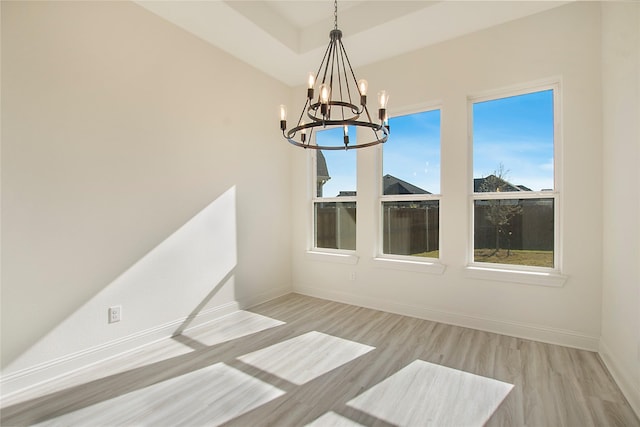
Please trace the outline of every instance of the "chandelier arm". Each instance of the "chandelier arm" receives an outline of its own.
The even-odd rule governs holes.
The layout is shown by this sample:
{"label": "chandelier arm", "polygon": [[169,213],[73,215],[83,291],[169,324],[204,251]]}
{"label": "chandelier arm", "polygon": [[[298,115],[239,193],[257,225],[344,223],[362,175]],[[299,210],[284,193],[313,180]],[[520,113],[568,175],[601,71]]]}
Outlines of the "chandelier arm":
{"label": "chandelier arm", "polygon": [[[344,53],[343,64],[346,57],[346,62],[348,66],[352,78],[356,88],[357,88],[359,95],[360,93],[360,89],[359,91],[357,79],[354,72],[347,54],[343,44],[340,39],[340,44]],[[366,108],[366,104],[362,104],[358,109],[358,114],[361,114]],[[347,67],[343,65],[345,75],[345,80],[348,80],[347,71]],[[372,122],[371,117],[367,110],[367,116],[369,117],[369,121]],[[349,91],[349,99],[352,103],[351,95]],[[349,86],[347,83],[347,89]]]}
{"label": "chandelier arm", "polygon": [[[341,40],[339,40],[341,57],[342,61],[342,65],[347,92],[347,94],[350,103],[353,103],[351,95],[349,82],[348,80],[347,67],[345,64],[345,57],[348,61],[348,55]],[[351,68],[351,72],[354,78],[355,85],[356,89],[358,87],[357,82],[355,79],[355,75]],[[349,66],[350,69],[350,63]]]}
{"label": "chandelier arm", "polygon": [[[337,73],[339,93],[340,98],[338,99],[342,100],[343,98],[343,94],[342,79],[340,71],[340,54],[342,53],[340,49],[339,49],[335,52],[337,53],[336,58],[337,56]],[[340,109],[343,122],[345,119],[344,113],[344,109],[342,106]],[[350,98],[349,101],[351,101]]]}
{"label": "chandelier arm", "polygon": [[[375,138],[378,139],[379,139],[378,134],[376,131],[377,130],[372,129],[372,131],[374,135]],[[388,133],[388,131],[383,125],[383,129],[385,129]]]}
{"label": "chandelier arm", "polygon": [[304,115],[305,110],[307,109],[307,105],[310,104],[310,100],[311,99],[307,98],[303,107],[297,123],[300,124],[302,123],[302,119]]}
{"label": "chandelier arm", "polygon": [[[315,80],[315,82],[318,82],[318,79],[322,70],[322,67],[328,55],[331,48],[331,43],[329,43],[326,48],[321,62],[316,73]],[[323,79],[323,84],[324,82],[324,77]],[[325,74],[326,76],[326,72],[325,70]]]}
{"label": "chandelier arm", "polygon": [[330,83],[329,81],[330,91],[330,101],[333,97],[333,80],[334,74],[335,60],[337,52],[337,43],[333,39],[332,43],[334,46],[332,52],[331,59],[330,57],[331,62]]}
{"label": "chandelier arm", "polygon": [[313,139],[312,140],[313,136],[314,128],[310,128],[308,142],[307,140],[307,145],[311,145],[310,144]]}
{"label": "chandelier arm", "polygon": [[[331,41],[329,44],[328,44],[321,62],[318,68],[318,70],[316,74],[316,82],[318,82],[318,77],[319,77],[322,70],[323,65],[327,59],[330,53],[332,45]],[[324,83],[326,76],[326,66],[323,78],[322,83]]]}
{"label": "chandelier arm", "polygon": [[[348,55],[345,55],[349,69],[351,73],[351,75],[356,86],[357,88],[358,86],[358,84],[357,79],[353,70],[352,66],[348,57]],[[340,39],[340,45],[341,43],[343,50],[344,48],[344,47]],[[346,71],[346,68],[345,69]]]}
{"label": "chandelier arm", "polygon": [[367,117],[370,122],[374,122],[373,121],[368,110],[368,108],[365,104],[363,107],[363,111],[366,113]]}
{"label": "chandelier arm", "polygon": [[326,81],[327,74],[330,60],[334,46],[332,41],[330,41],[329,46],[328,44],[327,51],[325,57],[324,56],[322,62],[320,65],[320,69],[322,69],[323,64],[324,66],[324,71],[322,79],[322,83],[323,85]]}

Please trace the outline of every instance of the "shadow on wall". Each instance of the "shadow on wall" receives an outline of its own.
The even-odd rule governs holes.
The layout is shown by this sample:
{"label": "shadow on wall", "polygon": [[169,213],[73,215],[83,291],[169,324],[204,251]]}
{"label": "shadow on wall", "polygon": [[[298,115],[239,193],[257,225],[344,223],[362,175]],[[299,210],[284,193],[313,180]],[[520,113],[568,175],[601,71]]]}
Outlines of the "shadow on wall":
{"label": "shadow on wall", "polygon": [[[238,309],[235,299],[235,269],[237,261],[236,190],[234,185],[222,194],[98,293],[25,351],[8,361],[3,373],[2,388],[4,395],[107,357],[183,331],[187,328]],[[116,323],[108,323],[108,308],[119,305],[122,309],[122,320]]]}

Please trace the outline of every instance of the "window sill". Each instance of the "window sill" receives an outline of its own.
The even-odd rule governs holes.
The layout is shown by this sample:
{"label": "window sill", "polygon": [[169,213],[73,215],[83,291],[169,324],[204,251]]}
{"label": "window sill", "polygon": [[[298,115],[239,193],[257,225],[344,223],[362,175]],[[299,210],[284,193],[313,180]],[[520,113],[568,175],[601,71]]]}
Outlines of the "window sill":
{"label": "window sill", "polygon": [[415,261],[386,258],[374,258],[373,262],[376,267],[400,270],[407,271],[411,271],[423,273],[436,274],[440,275],[444,273],[446,266],[438,262]]}
{"label": "window sill", "polygon": [[473,266],[466,266],[466,276],[473,279],[492,280],[551,287],[563,287],[569,277],[553,272],[544,272],[517,270],[512,270],[496,268]]}
{"label": "window sill", "polygon": [[359,259],[358,255],[346,253],[321,252],[317,251],[306,251],[305,257],[307,260],[324,262],[328,262],[354,265],[358,263]]}

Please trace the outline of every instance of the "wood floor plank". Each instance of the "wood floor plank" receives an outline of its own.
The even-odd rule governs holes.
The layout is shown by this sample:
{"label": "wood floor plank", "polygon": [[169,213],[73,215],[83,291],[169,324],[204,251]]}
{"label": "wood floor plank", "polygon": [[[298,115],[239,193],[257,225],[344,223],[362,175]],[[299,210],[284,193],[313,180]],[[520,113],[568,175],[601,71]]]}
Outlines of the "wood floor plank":
{"label": "wood floor plank", "polygon": [[[515,338],[332,302],[295,294],[291,294],[187,331],[181,335],[146,347],[3,400],[0,422],[1,426],[52,425],[77,426],[162,425],[179,426],[268,426],[341,425],[354,426],[429,425],[454,425],[467,415],[464,425],[481,425],[483,408],[497,406],[485,426],[613,426],[640,427],[640,423],[596,353]],[[506,383],[513,386],[501,403],[490,400],[493,386]]]}

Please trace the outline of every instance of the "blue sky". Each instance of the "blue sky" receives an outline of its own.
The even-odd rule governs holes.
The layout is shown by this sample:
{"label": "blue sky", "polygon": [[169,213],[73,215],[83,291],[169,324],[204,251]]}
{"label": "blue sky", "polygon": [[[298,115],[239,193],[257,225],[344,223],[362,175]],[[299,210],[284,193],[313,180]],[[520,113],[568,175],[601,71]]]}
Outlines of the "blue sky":
{"label": "blue sky", "polygon": [[[323,186],[323,193],[324,197],[334,197],[338,195],[340,191],[356,191],[356,162],[357,150],[324,150],[323,152],[331,179]],[[343,143],[343,128],[334,128],[317,132],[316,137],[318,145],[338,145]],[[350,126],[349,132],[350,138],[355,138],[356,130]],[[326,142],[331,139],[339,141],[338,143],[334,142]]]}
{"label": "blue sky", "polygon": [[[524,185],[535,191],[553,188],[553,92],[549,90],[477,103],[473,104],[473,178],[488,176],[495,172],[502,164],[508,181],[516,185]],[[390,120],[391,134],[388,141],[383,146],[383,175],[390,174],[435,194],[440,193],[440,130],[441,110],[433,110],[420,113],[395,117]],[[342,151],[324,151],[331,179],[324,187],[324,197],[333,197],[343,190],[356,191],[356,150]],[[319,143],[326,138],[338,138],[342,142],[342,129],[337,128],[318,132]],[[350,129],[349,134],[355,136],[355,129]]]}
{"label": "blue sky", "polygon": [[473,107],[473,178],[483,177],[492,174],[502,164],[506,173],[506,180],[516,185],[524,185],[535,191],[554,188],[553,174],[553,147],[554,143],[553,94],[552,90],[528,94],[477,103]]}
{"label": "blue sky", "polygon": [[383,147],[383,175],[389,174],[408,182],[434,194],[440,194],[440,110],[433,110],[414,114],[390,118],[391,135]]}

